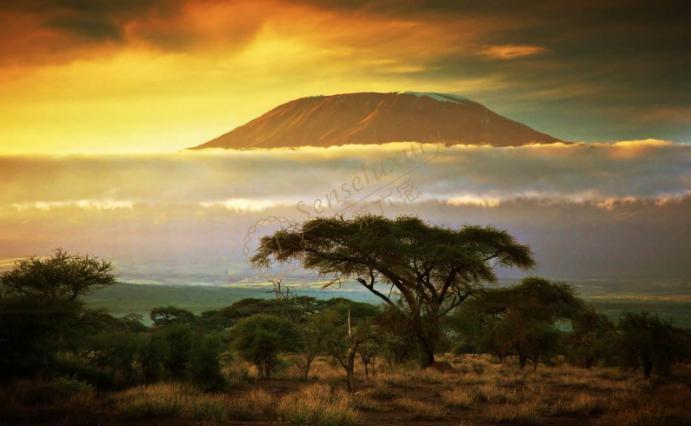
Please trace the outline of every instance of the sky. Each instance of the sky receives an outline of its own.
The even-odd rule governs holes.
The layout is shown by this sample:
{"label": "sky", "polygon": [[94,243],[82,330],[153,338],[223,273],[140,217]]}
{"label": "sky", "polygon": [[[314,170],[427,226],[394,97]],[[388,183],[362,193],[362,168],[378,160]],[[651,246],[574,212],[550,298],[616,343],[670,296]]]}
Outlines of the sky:
{"label": "sky", "polygon": [[565,140],[594,142],[653,138],[677,142],[691,142],[691,10],[686,1],[591,0],[575,1],[348,1],[34,0],[3,0],[0,9],[0,154],[55,154],[172,152],[205,142],[289,100],[305,96],[364,91],[429,91],[455,93],[473,99],[504,115]]}

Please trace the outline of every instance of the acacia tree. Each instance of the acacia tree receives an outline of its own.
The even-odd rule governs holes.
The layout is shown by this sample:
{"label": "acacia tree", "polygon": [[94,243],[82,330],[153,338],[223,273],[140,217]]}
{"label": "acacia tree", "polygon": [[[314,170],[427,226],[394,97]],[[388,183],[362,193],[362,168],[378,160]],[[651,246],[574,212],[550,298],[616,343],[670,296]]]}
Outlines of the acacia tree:
{"label": "acacia tree", "polygon": [[58,352],[66,347],[66,341],[71,337],[79,336],[79,327],[84,327],[93,317],[86,316],[80,297],[94,287],[112,284],[115,280],[110,263],[93,257],[72,255],[58,249],[52,257],[45,258],[33,257],[18,261],[13,269],[0,274],[0,355],[0,380],[4,377],[27,376],[32,374],[50,372]]}
{"label": "acacia tree", "polygon": [[35,297],[44,300],[75,300],[95,287],[109,285],[115,283],[115,277],[112,272],[112,263],[88,255],[84,256],[72,255],[61,249],[57,249],[53,256],[47,258],[35,257],[26,258],[18,261],[12,270],[0,274],[1,287],[0,294],[19,296]]}
{"label": "acacia tree", "polygon": [[[465,226],[455,230],[429,225],[417,218],[404,216],[393,219],[368,215],[349,219],[341,217],[312,219],[296,227],[285,228],[262,238],[252,261],[256,267],[268,267],[273,259],[279,262],[300,261],[305,268],[317,270],[320,274],[336,276],[337,280],[352,278],[393,308],[399,310],[414,331],[421,353],[421,366],[426,367],[434,363],[434,355],[440,332],[440,320],[486,282],[495,281],[494,265],[528,267],[534,263],[529,247],[519,244],[506,232],[490,227]],[[406,310],[401,310],[391,295],[394,288],[405,303]],[[381,286],[389,287],[388,291]]]}
{"label": "acacia tree", "polygon": [[660,375],[669,375],[671,371],[671,365],[676,361],[683,358],[684,344],[683,332],[656,316],[646,312],[640,313],[625,313],[619,321],[618,330],[620,335],[618,344],[623,364],[634,369],[642,368],[644,377],[648,380],[654,371]]}
{"label": "acacia tree", "polygon": [[556,348],[560,331],[555,325],[557,321],[570,319],[583,309],[582,303],[577,299],[568,285],[556,283],[537,277],[528,277],[518,285],[506,288],[481,291],[455,316],[457,330],[476,347],[490,349],[498,355],[503,356],[512,354],[518,356],[520,368],[524,368],[530,359],[535,369],[539,361],[550,356]]}
{"label": "acacia tree", "polygon": [[611,358],[612,352],[611,347],[613,341],[616,341],[616,327],[608,318],[605,314],[598,313],[592,306],[585,306],[583,310],[575,315],[571,322],[573,329],[568,338],[568,357],[574,362],[588,369],[595,365],[601,360]]}

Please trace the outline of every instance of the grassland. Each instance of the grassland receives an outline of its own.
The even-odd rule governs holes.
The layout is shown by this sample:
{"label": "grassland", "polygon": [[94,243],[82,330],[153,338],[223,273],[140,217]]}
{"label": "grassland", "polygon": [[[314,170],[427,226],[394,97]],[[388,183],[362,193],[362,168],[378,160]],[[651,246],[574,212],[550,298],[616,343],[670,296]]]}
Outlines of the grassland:
{"label": "grassland", "polygon": [[252,366],[235,364],[224,372],[234,384],[227,392],[204,393],[186,384],[172,382],[138,387],[116,392],[97,394],[86,385],[64,380],[60,383],[18,383],[0,393],[0,419],[14,423],[110,424],[209,425],[235,424],[250,425],[435,425],[439,424],[460,425],[676,425],[691,424],[691,411],[687,409],[691,394],[691,366],[679,366],[674,379],[644,381],[637,373],[608,368],[581,369],[564,364],[539,367],[536,371],[519,369],[511,359],[502,362],[485,355],[444,355],[441,360],[449,363],[452,369],[422,371],[411,365],[377,367],[375,374],[364,378],[364,369],[358,366],[356,393],[345,393],[342,370],[324,359],[316,360],[310,381],[300,380],[300,371],[287,359],[279,378],[259,381]]}

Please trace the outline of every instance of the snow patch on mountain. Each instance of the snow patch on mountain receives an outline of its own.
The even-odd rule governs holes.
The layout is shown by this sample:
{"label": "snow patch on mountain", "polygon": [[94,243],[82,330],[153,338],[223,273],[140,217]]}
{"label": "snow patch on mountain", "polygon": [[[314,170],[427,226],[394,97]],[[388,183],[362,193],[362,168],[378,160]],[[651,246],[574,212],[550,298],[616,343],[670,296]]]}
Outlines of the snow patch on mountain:
{"label": "snow patch on mountain", "polygon": [[403,94],[412,95],[420,97],[422,96],[426,96],[438,101],[445,102],[460,103],[469,102],[468,99],[458,95],[444,93],[428,92],[421,92],[408,91],[404,92],[400,92]]}

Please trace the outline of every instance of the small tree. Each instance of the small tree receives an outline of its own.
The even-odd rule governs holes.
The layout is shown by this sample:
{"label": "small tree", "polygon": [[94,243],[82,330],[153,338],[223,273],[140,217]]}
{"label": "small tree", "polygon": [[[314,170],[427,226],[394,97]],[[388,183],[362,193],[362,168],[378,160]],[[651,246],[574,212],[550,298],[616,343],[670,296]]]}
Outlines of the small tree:
{"label": "small tree", "polygon": [[182,324],[173,324],[163,328],[159,332],[165,344],[164,368],[170,377],[177,379],[185,378],[188,370],[191,356],[194,339],[194,335],[190,326]]}
{"label": "small tree", "polygon": [[168,346],[165,340],[159,335],[150,336],[143,344],[140,355],[140,360],[142,371],[144,381],[150,383],[156,382],[164,378],[166,373],[165,369],[166,359],[168,352]]}
{"label": "small tree", "polygon": [[567,357],[573,362],[589,369],[600,361],[606,359],[612,355],[612,342],[616,341],[616,326],[608,319],[606,315],[597,313],[592,307],[585,307],[582,311],[578,312],[572,319],[573,330],[568,337],[568,352]]}
{"label": "small tree", "polygon": [[317,355],[325,351],[325,342],[331,331],[331,324],[324,320],[324,314],[318,313],[313,315],[303,324],[300,327],[303,343],[303,349],[296,359],[296,363],[303,373],[304,380],[308,380],[309,376],[309,372],[312,364]]}
{"label": "small tree", "polygon": [[325,336],[324,343],[328,354],[342,366],[346,373],[347,383],[347,388],[350,393],[354,390],[354,378],[355,360],[361,345],[373,339],[376,333],[376,329],[373,325],[371,317],[366,317],[354,318],[352,314],[352,309],[349,303],[339,303],[323,313],[321,319],[324,323],[329,325],[329,334]]}
{"label": "small tree", "polygon": [[61,249],[57,249],[52,257],[46,258],[32,257],[18,261],[12,270],[0,274],[1,287],[0,294],[9,295],[34,297],[44,300],[48,299],[57,300],[75,300],[95,287],[109,285],[115,283],[115,277],[112,272],[112,266],[110,262],[103,261],[91,256],[72,255]]}
{"label": "small tree", "polygon": [[167,306],[165,307],[157,307],[152,309],[150,313],[150,318],[156,327],[160,327],[175,324],[193,324],[196,318],[193,313],[183,309],[172,306]]}
{"label": "small tree", "polygon": [[279,353],[298,351],[302,346],[302,340],[299,328],[291,321],[271,315],[259,314],[239,321],[231,330],[231,340],[234,348],[239,352],[242,357],[256,365],[262,378],[270,379],[276,366]]}
{"label": "small tree", "polygon": [[619,348],[623,365],[634,369],[641,368],[646,379],[650,378],[653,372],[663,375],[669,374],[671,365],[680,354],[682,333],[670,324],[646,312],[640,313],[625,313],[618,323],[618,330],[620,335]]}
{"label": "small tree", "polygon": [[370,365],[371,367],[371,372],[373,377],[375,374],[375,365],[377,354],[379,353],[380,349],[378,342],[373,338],[369,340],[362,343],[358,348],[358,352],[360,359],[364,366],[365,370],[365,377],[368,378],[370,373]]}
{"label": "small tree", "polygon": [[462,310],[457,314],[455,323],[456,329],[464,338],[475,346],[491,350],[501,357],[511,354],[518,356],[520,368],[525,367],[530,359],[535,368],[539,361],[549,358],[556,350],[560,332],[555,326],[556,321],[570,318],[581,309],[582,305],[569,286],[551,282],[542,278],[531,277],[523,280],[519,285],[505,289],[487,290],[479,294]]}

